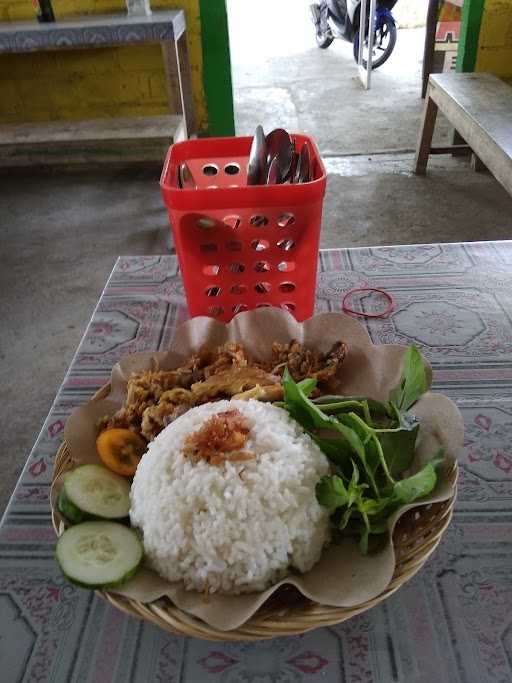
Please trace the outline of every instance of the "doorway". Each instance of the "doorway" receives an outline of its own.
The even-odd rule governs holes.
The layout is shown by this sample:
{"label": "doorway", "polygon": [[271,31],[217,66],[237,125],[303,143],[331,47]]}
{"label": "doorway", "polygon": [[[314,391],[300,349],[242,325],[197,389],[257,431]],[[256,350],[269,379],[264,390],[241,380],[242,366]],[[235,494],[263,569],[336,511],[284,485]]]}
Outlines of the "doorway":
{"label": "doorway", "polygon": [[[310,0],[227,0],[229,22],[236,135],[252,135],[257,124],[261,123],[266,131],[278,126],[314,136],[322,155],[332,156],[377,153],[383,151],[411,151],[415,146],[423,104],[421,97],[421,81],[428,0],[401,0],[392,11],[399,25],[396,48],[389,60],[373,74],[371,91],[364,91],[359,81],[350,43],[336,39],[326,51],[317,47],[309,10]],[[436,134],[436,142],[448,142],[450,129],[440,121]]]}

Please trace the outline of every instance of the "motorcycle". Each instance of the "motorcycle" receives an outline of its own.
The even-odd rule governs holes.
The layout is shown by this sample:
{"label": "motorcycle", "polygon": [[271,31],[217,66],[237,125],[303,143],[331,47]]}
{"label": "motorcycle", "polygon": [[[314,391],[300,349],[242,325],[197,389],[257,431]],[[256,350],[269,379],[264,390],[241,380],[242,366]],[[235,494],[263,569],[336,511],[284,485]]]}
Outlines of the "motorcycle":
{"label": "motorcycle", "polygon": [[[316,29],[316,40],[319,47],[325,49],[329,47],[335,38],[341,38],[353,43],[354,60],[358,61],[360,16],[361,4],[360,0],[323,0],[319,3],[310,5],[312,19]],[[372,58],[372,69],[378,68],[389,58],[396,44],[397,32],[396,23],[391,11],[398,0],[377,0],[376,9]],[[367,69],[368,41],[367,36],[363,48],[363,66]],[[367,17],[367,27],[369,22]]]}

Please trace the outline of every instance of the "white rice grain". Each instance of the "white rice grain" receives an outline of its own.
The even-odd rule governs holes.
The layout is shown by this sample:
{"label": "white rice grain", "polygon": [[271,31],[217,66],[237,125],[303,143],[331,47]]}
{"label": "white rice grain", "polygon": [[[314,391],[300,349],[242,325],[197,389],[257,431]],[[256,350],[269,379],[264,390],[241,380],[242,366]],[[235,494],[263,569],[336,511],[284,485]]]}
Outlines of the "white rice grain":
{"label": "white rice grain", "polygon": [[[155,570],[170,581],[183,581],[187,589],[212,592],[235,593],[261,591],[282,577],[292,568],[305,573],[317,562],[329,535],[328,512],[317,503],[314,487],[321,476],[329,473],[329,464],[323,453],[286,411],[266,403],[234,400],[209,403],[192,409],[165,428],[149,446],[138,467],[131,490],[131,523],[141,529],[147,559]],[[252,429],[243,450],[255,453],[254,459],[214,466],[204,461],[194,463],[182,454],[185,438],[199,429],[212,415],[235,408],[246,417]]]}

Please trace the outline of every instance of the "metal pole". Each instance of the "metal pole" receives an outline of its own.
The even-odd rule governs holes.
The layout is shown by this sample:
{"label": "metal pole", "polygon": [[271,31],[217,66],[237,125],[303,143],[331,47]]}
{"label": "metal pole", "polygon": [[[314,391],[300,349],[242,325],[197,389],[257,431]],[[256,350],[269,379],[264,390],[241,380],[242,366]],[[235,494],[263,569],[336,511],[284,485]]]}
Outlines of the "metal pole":
{"label": "metal pole", "polygon": [[[374,35],[375,23],[376,0],[361,0],[359,36],[358,69],[359,77],[366,91],[370,88],[371,79]],[[368,41],[368,51],[367,68],[365,69],[363,65],[363,48],[366,35],[366,18],[368,2],[370,7],[369,12]]]}

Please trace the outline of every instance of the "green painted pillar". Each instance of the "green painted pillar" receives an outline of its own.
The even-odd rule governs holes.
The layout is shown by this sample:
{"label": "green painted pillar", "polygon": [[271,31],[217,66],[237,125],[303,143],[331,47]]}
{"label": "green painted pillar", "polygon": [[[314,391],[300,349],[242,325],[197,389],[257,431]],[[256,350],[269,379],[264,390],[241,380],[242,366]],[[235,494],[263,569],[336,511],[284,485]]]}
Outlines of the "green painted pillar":
{"label": "green painted pillar", "polygon": [[473,72],[475,67],[478,47],[480,30],[485,0],[465,0],[462,10],[461,21],[461,26],[457,56],[456,70],[459,72]]}
{"label": "green painted pillar", "polygon": [[208,132],[210,136],[231,136],[235,134],[229,39],[227,13],[225,0],[200,0],[199,4],[200,10],[202,34],[203,72],[203,81],[208,112],[209,124]]}

